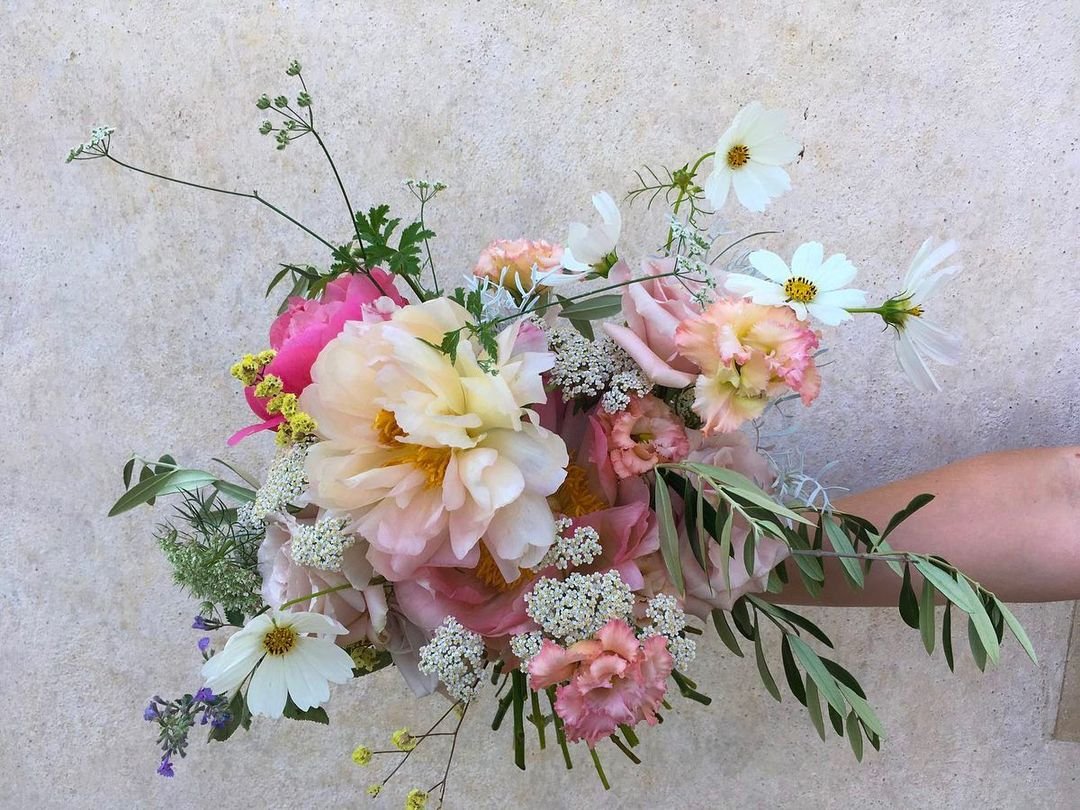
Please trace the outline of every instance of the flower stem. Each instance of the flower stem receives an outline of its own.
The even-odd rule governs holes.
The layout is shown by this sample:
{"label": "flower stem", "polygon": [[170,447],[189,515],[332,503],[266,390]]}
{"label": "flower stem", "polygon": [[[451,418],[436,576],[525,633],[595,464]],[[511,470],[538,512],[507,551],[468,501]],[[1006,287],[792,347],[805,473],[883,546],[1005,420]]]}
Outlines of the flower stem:
{"label": "flower stem", "polygon": [[610,785],[607,778],[595,748],[590,748],[589,751],[598,775],[605,790],[610,790]]}
{"label": "flower stem", "polygon": [[282,603],[276,610],[283,610],[295,604],[319,597],[325,595],[347,589],[352,588],[351,583],[344,583],[339,585],[325,589]]}

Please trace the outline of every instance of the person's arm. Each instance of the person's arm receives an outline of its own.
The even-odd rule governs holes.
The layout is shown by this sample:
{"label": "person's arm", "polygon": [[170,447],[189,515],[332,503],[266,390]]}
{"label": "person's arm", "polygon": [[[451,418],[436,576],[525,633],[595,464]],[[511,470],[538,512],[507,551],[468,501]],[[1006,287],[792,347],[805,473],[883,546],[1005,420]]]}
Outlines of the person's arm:
{"label": "person's arm", "polygon": [[[841,499],[834,508],[861,516],[883,529],[890,517],[920,493],[932,493],[936,498],[888,536],[893,549],[940,555],[1008,603],[1080,600],[1080,446],[1009,451],[983,455]],[[874,566],[863,590],[852,589],[844,580],[837,559],[825,559],[826,585],[820,599],[811,599],[802,587],[794,567],[790,564],[791,583],[772,599],[795,604],[856,605],[896,605],[901,580],[881,562]]]}

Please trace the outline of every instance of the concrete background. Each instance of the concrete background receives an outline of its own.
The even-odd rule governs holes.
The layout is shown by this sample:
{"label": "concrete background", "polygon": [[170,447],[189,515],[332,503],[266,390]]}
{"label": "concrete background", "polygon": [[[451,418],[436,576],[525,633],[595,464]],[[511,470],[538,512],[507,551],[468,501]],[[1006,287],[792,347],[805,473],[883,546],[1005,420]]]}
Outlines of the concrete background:
{"label": "concrete background", "polygon": [[[277,261],[325,262],[319,245],[252,203],[165,186],[100,163],[64,166],[63,156],[95,123],[115,124],[114,152],[123,159],[204,182],[260,192],[321,232],[343,239],[348,226],[329,173],[307,140],[280,154],[259,134],[255,96],[290,88],[282,68],[292,56],[302,60],[321,124],[359,206],[384,199],[408,212],[402,177],[436,175],[452,186],[434,212],[440,266],[448,278],[466,270],[489,238],[524,235],[559,239],[598,188],[624,193],[636,164],[679,165],[707,150],[739,106],[755,98],[790,111],[806,155],[791,171],[795,187],[762,217],[733,213],[734,231],[784,226],[767,244],[781,252],[813,237],[856,261],[867,289],[890,293],[915,247],[929,233],[961,240],[967,269],[942,305],[971,345],[968,362],[941,375],[948,391],[937,397],[916,396],[895,371],[890,344],[869,321],[836,333],[823,395],[799,421],[811,464],[840,459],[831,482],[859,488],[985,450],[1080,440],[1077,242],[1080,164],[1077,76],[1080,8],[1075,2],[595,3],[45,3],[7,0],[0,15],[6,113],[0,117],[0,367],[4,407],[0,591],[0,805],[11,807],[370,807],[362,789],[377,775],[348,761],[357,742],[378,743],[400,725],[422,726],[436,708],[413,702],[390,672],[335,691],[330,728],[266,721],[225,747],[195,742],[173,781],[158,778],[151,728],[140,719],[146,698],[198,688],[194,602],[175,590],[151,537],[150,510],[106,521],[129,452],[169,452],[192,464],[225,452],[223,440],[248,414],[225,369],[240,351],[262,347],[273,307],[261,293]],[[1080,745],[1050,740],[1064,663],[1071,605],[1019,607],[1042,658],[1036,669],[1011,645],[999,670],[982,676],[966,661],[955,678],[890,611],[816,612],[867,689],[889,731],[884,750],[857,767],[843,742],[820,743],[800,707],[767,698],[750,662],[720,655],[715,637],[693,672],[716,702],[706,710],[677,701],[666,725],[643,735],[643,767],[606,757],[615,788],[604,795],[584,759],[567,774],[556,750],[534,759],[524,776],[512,767],[509,735],[485,732],[492,706],[478,705],[451,781],[450,807],[1076,807]],[[663,224],[639,210],[629,214],[625,253],[657,243]],[[382,804],[391,808],[438,766],[408,771]],[[232,456],[252,468],[266,461],[270,442],[254,439]]]}

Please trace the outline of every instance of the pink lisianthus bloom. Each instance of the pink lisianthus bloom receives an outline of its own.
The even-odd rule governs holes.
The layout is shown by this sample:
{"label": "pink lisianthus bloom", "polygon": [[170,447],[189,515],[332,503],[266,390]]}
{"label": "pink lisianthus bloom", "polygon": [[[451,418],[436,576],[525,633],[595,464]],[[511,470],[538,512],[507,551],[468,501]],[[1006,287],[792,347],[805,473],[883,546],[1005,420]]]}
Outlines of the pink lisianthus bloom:
{"label": "pink lisianthus bloom", "polygon": [[[708,577],[690,549],[688,541],[680,543],[682,566],[686,588],[684,609],[704,620],[714,608],[729,610],[744,594],[766,591],[770,572],[789,555],[789,547],[778,539],[760,535],[756,543],[753,570],[747,571],[743,552],[749,530],[740,518],[733,523],[732,542],[734,556],[727,559],[727,578],[721,565],[725,563],[719,544],[708,542]],[[745,434],[737,432],[707,436],[692,430],[689,460],[723,468],[739,473],[766,490],[774,478],[769,462],[754,449]],[[679,532],[685,536],[685,527],[680,521]]]}
{"label": "pink lisianthus bloom", "polygon": [[607,438],[608,454],[612,468],[617,478],[624,479],[642,475],[651,470],[658,464],[683,460],[689,451],[689,442],[682,422],[663,401],[652,395],[633,398],[625,410],[612,414],[601,412],[596,415]]}
{"label": "pink lisianthus bloom", "polygon": [[474,276],[486,278],[520,295],[534,288],[533,273],[535,267],[537,276],[557,270],[560,266],[563,250],[561,246],[542,240],[517,239],[513,240],[494,240],[482,252],[473,271]]}
{"label": "pink lisianthus bloom", "polygon": [[290,515],[280,515],[268,522],[265,537],[258,551],[258,568],[262,582],[262,597],[266,604],[276,609],[286,602],[347,583],[353,587],[301,601],[289,607],[293,610],[320,613],[342,624],[348,632],[335,638],[336,643],[346,646],[365,639],[373,643],[383,642],[388,610],[384,586],[370,584],[374,573],[365,556],[366,544],[360,539],[343,553],[340,572],[323,570],[297,564],[291,554],[293,533],[302,523]]}
{"label": "pink lisianthus bloom", "polygon": [[666,693],[667,680],[675,666],[664,636],[652,636],[640,642],[627,622],[615,618],[599,630],[594,638],[576,642],[566,649],[545,638],[539,653],[528,664],[531,688],[538,690],[559,684],[555,709],[564,722],[567,738],[573,742],[585,740],[590,747],[615,732],[620,725],[633,726],[642,721],[654,726],[657,722],[656,712]]}
{"label": "pink lisianthus bloom", "polygon": [[[654,259],[644,261],[642,268],[649,280],[626,285],[622,293],[622,310],[627,324],[602,323],[604,330],[623,350],[627,352],[655,384],[681,389],[694,383],[699,370],[697,365],[680,354],[675,335],[679,323],[699,315],[702,309],[692,302],[689,284],[672,276],[660,277],[674,271],[674,259]],[[617,283],[626,283],[632,276],[625,262],[619,262],[612,269],[608,279]]]}
{"label": "pink lisianthus bloom", "polygon": [[683,321],[676,330],[676,342],[682,355],[693,361],[702,370],[695,383],[694,411],[703,419],[703,429],[707,434],[735,431],[743,422],[761,415],[769,400],[787,389],[798,392],[804,404],[809,405],[820,391],[820,379],[813,358],[819,339],[817,333],[801,322],[790,308],[757,305],[741,299],[721,298],[700,315]]}
{"label": "pink lisianthus bloom", "polygon": [[[263,376],[273,375],[281,379],[283,392],[299,396],[311,381],[311,368],[320,351],[343,330],[346,321],[385,320],[393,310],[406,305],[406,301],[395,288],[393,276],[378,268],[371,269],[371,278],[358,274],[343,275],[328,284],[319,299],[290,298],[287,309],[273,323],[270,330],[270,345],[277,355],[263,370]],[[275,428],[283,422],[283,415],[268,413],[264,402],[255,396],[255,386],[247,386],[245,395],[252,410],[261,421],[234,434],[229,440],[230,446],[256,432]]]}

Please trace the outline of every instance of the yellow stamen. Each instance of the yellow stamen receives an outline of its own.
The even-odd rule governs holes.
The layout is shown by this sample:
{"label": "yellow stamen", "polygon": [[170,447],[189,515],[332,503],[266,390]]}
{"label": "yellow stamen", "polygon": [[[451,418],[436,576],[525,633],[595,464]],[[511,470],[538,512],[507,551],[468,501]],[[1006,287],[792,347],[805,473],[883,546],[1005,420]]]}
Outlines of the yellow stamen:
{"label": "yellow stamen", "polygon": [[387,410],[383,409],[376,416],[373,426],[378,435],[380,444],[391,447],[398,447],[397,438],[405,435],[404,431],[399,426],[393,413]]}
{"label": "yellow stamen", "polygon": [[506,582],[498,566],[483,542],[479,544],[480,558],[474,572],[478,579],[490,588],[502,592],[515,587],[524,579],[534,577],[534,572],[529,569],[521,569],[519,576],[511,583]]}
{"label": "yellow stamen", "polygon": [[572,463],[568,465],[566,478],[554,495],[549,498],[549,504],[555,512],[574,518],[607,508],[608,505],[604,499],[593,493],[590,487],[586,470],[580,466]]}
{"label": "yellow stamen", "polygon": [[788,301],[792,301],[805,304],[813,301],[816,297],[818,292],[816,285],[804,277],[792,277],[786,281],[783,288]]}
{"label": "yellow stamen", "polygon": [[292,627],[287,625],[274,625],[264,636],[262,641],[264,650],[269,654],[278,656],[286,654],[295,646],[299,636]]}
{"label": "yellow stamen", "polygon": [[726,162],[730,169],[737,169],[742,167],[749,162],[750,154],[748,147],[741,144],[731,146],[726,155]]}
{"label": "yellow stamen", "polygon": [[914,317],[920,317],[924,315],[924,310],[921,306],[917,305],[912,307],[907,310],[907,314]]}

